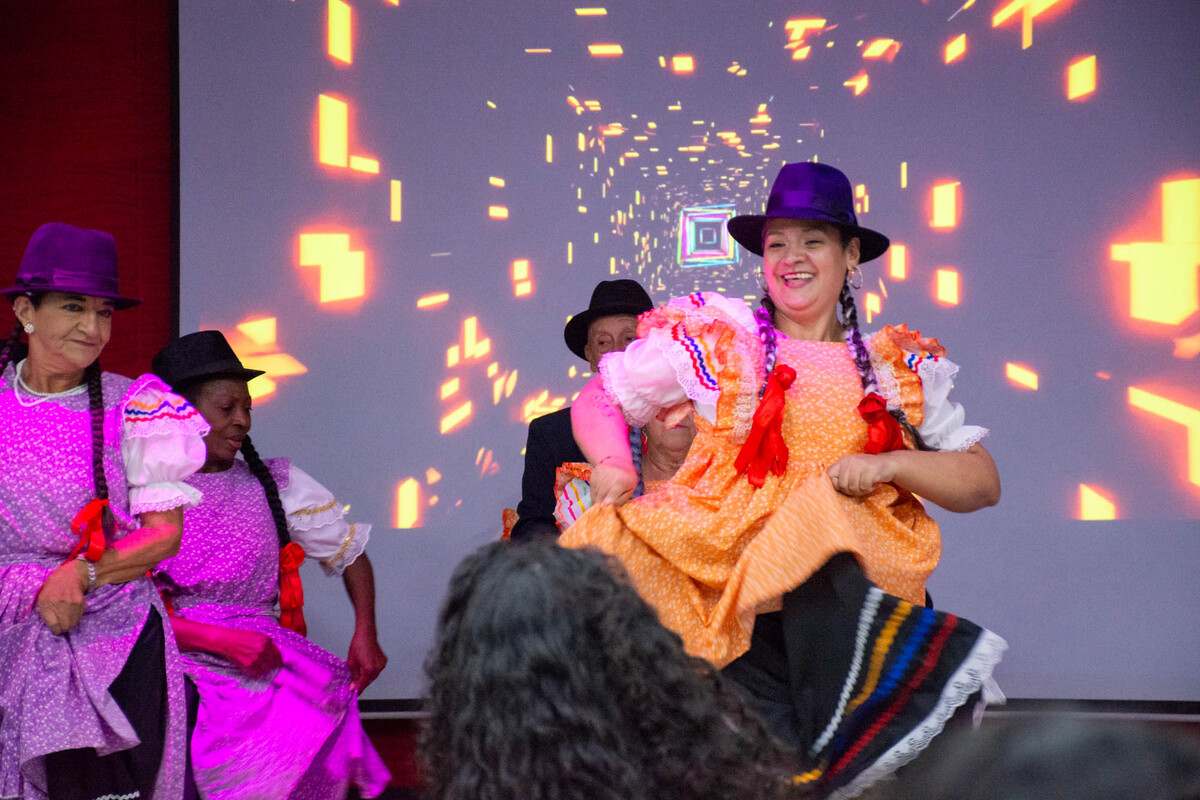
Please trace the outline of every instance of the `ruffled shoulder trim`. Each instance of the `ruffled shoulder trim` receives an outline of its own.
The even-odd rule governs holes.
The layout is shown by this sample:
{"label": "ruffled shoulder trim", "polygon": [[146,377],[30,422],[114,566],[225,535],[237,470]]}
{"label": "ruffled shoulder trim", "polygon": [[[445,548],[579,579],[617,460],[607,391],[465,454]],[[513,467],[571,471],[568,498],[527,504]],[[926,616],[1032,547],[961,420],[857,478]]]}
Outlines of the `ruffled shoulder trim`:
{"label": "ruffled shoulder trim", "polygon": [[326,488],[301,469],[289,463],[287,483],[286,489],[281,486],[281,498],[291,531],[305,532],[335,524],[345,517],[345,506]]}
{"label": "ruffled shoulder trim", "polygon": [[751,310],[743,301],[729,298],[716,292],[695,292],[685,296],[673,298],[665,305],[647,312],[640,317],[638,330],[639,336],[643,335],[643,329],[648,330],[653,327],[668,327],[680,321],[689,321],[693,324],[719,321],[757,336],[757,326]]}
{"label": "ruffled shoulder trim", "polygon": [[177,434],[181,431],[203,436],[209,432],[209,426],[197,409],[182,397],[172,392],[162,380],[151,374],[145,374],[133,381],[126,392],[121,404],[121,414],[125,435],[134,438]]}
{"label": "ruffled shoulder trim", "polygon": [[956,369],[952,363],[945,359],[946,350],[937,339],[922,337],[919,331],[909,329],[906,324],[884,327],[869,337],[868,347],[880,390],[886,399],[890,409],[901,408],[912,425],[919,427],[924,421],[924,401],[923,380],[939,369],[943,363],[947,369]]}

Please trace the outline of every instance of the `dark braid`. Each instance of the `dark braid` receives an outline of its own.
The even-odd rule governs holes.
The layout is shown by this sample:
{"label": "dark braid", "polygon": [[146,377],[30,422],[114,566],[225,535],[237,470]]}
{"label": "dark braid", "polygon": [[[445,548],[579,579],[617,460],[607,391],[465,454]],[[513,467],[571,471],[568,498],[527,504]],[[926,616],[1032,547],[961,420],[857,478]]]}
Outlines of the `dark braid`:
{"label": "dark braid", "polygon": [[[91,426],[91,443],[94,492],[97,499],[106,500],[110,497],[104,465],[104,433],[105,411],[101,370],[98,358],[87,367],[84,374],[87,388]],[[102,527],[107,538],[111,540],[115,532],[115,521],[109,508],[105,507],[102,516]]]}
{"label": "dark braid", "polygon": [[[864,394],[879,391],[877,380],[870,358],[870,354],[862,339],[858,324],[857,308],[848,279],[843,285],[840,300],[845,339],[858,371]],[[915,427],[908,420],[902,408],[889,409],[889,412],[897,421],[903,430],[910,435],[918,450],[931,450]]]}
{"label": "dark braid", "polygon": [[637,484],[634,490],[633,497],[639,497],[643,495],[645,490],[643,475],[643,456],[642,429],[636,427],[630,426],[629,431],[629,437],[632,463],[637,474],[638,480]]}
{"label": "dark braid", "polygon": [[0,373],[2,373],[10,361],[19,360],[15,357],[20,348],[20,337],[23,330],[23,324],[18,320],[15,324],[13,331],[0,348]]}
{"label": "dark braid", "polygon": [[248,467],[260,483],[264,491],[273,518],[280,547],[286,546],[291,540],[287,525],[286,516],[280,499],[278,486],[269,469],[257,452],[249,436],[243,440],[241,451]]}

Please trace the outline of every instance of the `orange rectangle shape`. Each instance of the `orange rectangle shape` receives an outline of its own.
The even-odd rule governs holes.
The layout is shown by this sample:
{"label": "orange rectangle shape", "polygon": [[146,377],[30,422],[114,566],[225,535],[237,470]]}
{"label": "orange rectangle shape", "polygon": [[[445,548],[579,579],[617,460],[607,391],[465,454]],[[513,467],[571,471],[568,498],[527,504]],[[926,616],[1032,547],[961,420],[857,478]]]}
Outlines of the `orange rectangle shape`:
{"label": "orange rectangle shape", "polygon": [[442,417],[439,424],[440,433],[444,435],[451,432],[464,424],[471,416],[473,412],[473,407],[472,402],[468,400],[454,409],[450,412]]}
{"label": "orange rectangle shape", "polygon": [[958,225],[959,219],[960,193],[960,183],[956,181],[948,181],[935,184],[931,190],[931,201],[932,211],[930,226],[935,229],[953,229]]}
{"label": "orange rectangle shape", "polygon": [[1033,391],[1037,391],[1039,387],[1039,376],[1037,372],[1030,368],[1014,362],[1006,362],[1005,367],[1006,378],[1015,385]]}
{"label": "orange rectangle shape", "polygon": [[348,163],[348,139],[349,107],[347,103],[329,95],[321,94],[318,98],[318,159],[320,163],[332,166],[346,167]]}
{"label": "orange rectangle shape", "polygon": [[489,205],[487,213],[489,218],[494,219],[508,219],[509,213],[507,206],[499,205]]}
{"label": "orange rectangle shape", "polygon": [[1078,504],[1078,519],[1082,521],[1104,521],[1117,519],[1117,509],[1115,504],[1108,495],[1097,487],[1080,483],[1079,487]]}
{"label": "orange rectangle shape", "polygon": [[422,527],[422,487],[416,479],[410,477],[398,483],[395,496],[395,510],[393,524],[394,529],[410,529]]}
{"label": "orange rectangle shape", "polygon": [[1079,101],[1089,96],[1095,92],[1097,83],[1096,78],[1096,69],[1097,61],[1095,55],[1086,55],[1073,60],[1068,66],[1066,75],[1067,79],[1067,98],[1071,101]]}
{"label": "orange rectangle shape", "polygon": [[695,61],[693,56],[688,54],[681,54],[672,56],[671,65],[672,72],[676,74],[690,74],[694,72],[695,68]]}
{"label": "orange rectangle shape", "polygon": [[950,40],[945,44],[943,52],[943,59],[945,64],[949,64],[954,63],[962,59],[966,52],[967,48],[967,38],[965,32]]}
{"label": "orange rectangle shape", "polygon": [[935,300],[944,305],[958,305],[960,301],[960,282],[958,270],[951,268],[939,268],[935,274]]}
{"label": "orange rectangle shape", "polygon": [[390,180],[390,202],[389,217],[390,221],[397,222],[402,221],[402,182],[397,179]]}
{"label": "orange rectangle shape", "polygon": [[906,245],[897,243],[892,243],[889,249],[889,277],[895,280],[907,280],[908,272],[907,266],[908,262]]}
{"label": "orange rectangle shape", "polygon": [[369,174],[378,174],[380,171],[380,165],[378,160],[373,158],[357,155],[351,155],[349,158],[349,167],[353,170]]}
{"label": "orange rectangle shape", "polygon": [[352,64],[352,7],[344,0],[328,0],[327,7],[327,51],[330,58],[344,64]]}
{"label": "orange rectangle shape", "polygon": [[607,16],[607,9],[603,7],[578,7],[574,9],[577,16]]}
{"label": "orange rectangle shape", "polygon": [[447,304],[451,295],[447,292],[439,292],[425,295],[417,299],[416,306],[419,309],[435,308]]}
{"label": "orange rectangle shape", "polygon": [[588,45],[589,54],[593,57],[602,58],[613,58],[623,56],[623,46],[617,43],[594,43]]}

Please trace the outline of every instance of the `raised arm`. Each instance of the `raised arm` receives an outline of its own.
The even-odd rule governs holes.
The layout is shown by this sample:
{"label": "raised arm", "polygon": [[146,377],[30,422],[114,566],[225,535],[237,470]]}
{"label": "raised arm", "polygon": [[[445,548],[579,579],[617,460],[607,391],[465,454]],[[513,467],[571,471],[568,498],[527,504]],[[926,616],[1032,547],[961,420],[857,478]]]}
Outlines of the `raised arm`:
{"label": "raised arm", "polygon": [[573,434],[581,450],[593,466],[591,481],[592,498],[596,505],[611,504],[619,505],[630,499],[637,485],[637,475],[633,465],[629,441],[629,430],[622,413],[606,395],[600,376],[595,376],[587,383],[572,407],[571,412]]}

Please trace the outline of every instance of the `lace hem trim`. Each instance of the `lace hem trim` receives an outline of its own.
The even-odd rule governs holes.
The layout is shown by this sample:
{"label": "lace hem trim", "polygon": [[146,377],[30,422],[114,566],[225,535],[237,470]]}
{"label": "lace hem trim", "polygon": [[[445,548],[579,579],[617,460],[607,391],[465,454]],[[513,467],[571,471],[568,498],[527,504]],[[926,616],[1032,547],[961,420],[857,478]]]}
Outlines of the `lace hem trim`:
{"label": "lace hem trim", "polygon": [[874,784],[916,758],[943,729],[946,723],[960,706],[983,685],[1001,659],[1007,647],[1007,641],[990,631],[984,630],[967,658],[947,683],[936,707],[907,737],[880,756],[875,762],[861,772],[849,784],[829,794],[829,800],[848,800],[860,795]]}
{"label": "lace hem trim", "polygon": [[953,439],[957,438],[957,434],[964,429],[973,429],[962,440],[957,442],[951,447],[944,447],[940,449],[951,451],[960,452],[967,450],[980,442],[990,434],[990,429],[976,426],[964,426],[947,438]]}
{"label": "lace hem trim", "polygon": [[647,403],[645,409],[638,409],[632,408],[633,403],[627,403],[623,402],[620,395],[632,396],[633,392],[628,383],[623,377],[617,377],[620,373],[612,369],[612,362],[606,357],[599,362],[598,371],[601,377],[601,383],[606,397],[611,404],[622,412],[627,424],[633,427],[643,427],[657,411]]}
{"label": "lace hem trim", "polygon": [[188,484],[173,482],[162,484],[155,484],[142,487],[132,487],[130,494],[130,516],[135,516],[143,513],[168,511],[177,508],[190,508],[199,504],[203,496],[201,492]]}
{"label": "lace hem trim", "polygon": [[324,527],[339,522],[345,515],[345,507],[338,502],[336,498],[331,498],[328,502],[318,505],[306,506],[286,513],[290,530],[304,532]]}

